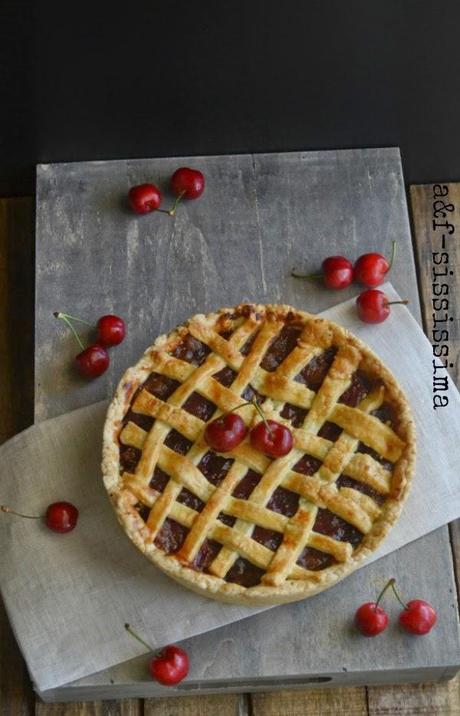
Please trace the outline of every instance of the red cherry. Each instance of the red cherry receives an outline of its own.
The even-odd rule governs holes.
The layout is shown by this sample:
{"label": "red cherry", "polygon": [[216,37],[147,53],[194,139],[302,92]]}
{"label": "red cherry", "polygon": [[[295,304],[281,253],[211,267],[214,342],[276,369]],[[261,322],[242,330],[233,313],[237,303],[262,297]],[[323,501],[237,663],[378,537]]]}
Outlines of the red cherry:
{"label": "red cherry", "polygon": [[153,184],[146,183],[135,186],[130,189],[128,194],[129,202],[133,211],[139,214],[144,214],[149,213],[157,209],[161,205],[162,197],[160,190]]}
{"label": "red cherry", "polygon": [[120,318],[114,315],[107,315],[100,317],[97,324],[98,330],[98,339],[99,343],[105,346],[114,346],[120,344],[123,340],[125,336],[126,330],[124,321]]}
{"label": "red cherry", "polygon": [[50,504],[47,509],[45,517],[45,521],[48,528],[53,531],[61,533],[66,533],[72,531],[75,527],[77,523],[79,514],[78,509],[70,503],[65,501],[61,501]]}
{"label": "red cherry", "polygon": [[164,685],[169,686],[177,684],[187,676],[189,669],[189,659],[187,653],[181,648],[175,645],[168,645],[152,658],[149,665],[149,670],[151,675],[155,680]]}
{"label": "red cherry", "polygon": [[205,179],[203,174],[201,171],[183,167],[181,167],[175,171],[171,179],[170,186],[173,193],[178,196],[182,195],[183,198],[190,199],[196,199],[203,193],[205,186]]}
{"label": "red cherry", "polygon": [[408,632],[418,635],[423,635],[428,633],[436,623],[437,619],[437,614],[434,608],[426,601],[417,599],[408,602],[405,609],[401,613],[399,619],[400,625]]}
{"label": "red cherry", "polygon": [[383,283],[385,276],[389,269],[389,263],[385,256],[378,253],[369,253],[361,256],[356,262],[354,268],[354,278],[357,282],[369,287],[375,287]]}
{"label": "red cherry", "polygon": [[322,263],[323,278],[325,286],[331,289],[340,289],[345,288],[350,285],[353,279],[353,265],[349,260],[342,256],[332,256],[325,259]]}
{"label": "red cherry", "polygon": [[109,355],[105,347],[98,344],[93,344],[78,354],[75,358],[79,372],[86,377],[94,378],[99,376],[107,370],[110,362]]}
{"label": "red cherry", "polygon": [[402,304],[407,305],[408,300],[396,301],[389,301],[385,293],[377,289],[370,289],[361,293],[356,300],[357,310],[359,318],[364,322],[373,324],[380,323],[386,320],[390,313],[390,306],[396,304]]}
{"label": "red cherry", "polygon": [[[76,507],[69,502],[61,501],[49,505],[44,517],[45,523],[49,529],[56,532],[65,533],[73,530],[77,523],[79,513]],[[28,515],[20,513],[5,505],[0,505],[0,511],[6,513],[12,514],[27,519],[43,519],[42,515]]]}
{"label": "red cherry", "polygon": [[386,275],[390,270],[394,260],[396,247],[396,242],[393,242],[391,258],[389,262],[386,257],[380,254],[375,252],[362,255],[358,258],[354,266],[353,273],[354,280],[370,288],[380,285],[384,280]]}
{"label": "red cherry", "polygon": [[379,323],[384,321],[390,315],[390,309],[388,303],[388,299],[384,292],[375,289],[371,289],[361,293],[356,300],[358,315],[361,320],[368,323]]}
{"label": "red cherry", "polygon": [[227,452],[233,449],[243,441],[247,433],[247,428],[241,417],[235,413],[228,413],[208,423],[205,429],[204,436],[208,445],[218,452]]}
{"label": "red cherry", "polygon": [[388,616],[384,609],[378,606],[376,602],[368,602],[359,607],[355,614],[355,623],[360,632],[365,636],[372,637],[377,635],[385,630],[388,624],[389,620]]}
{"label": "red cherry", "polygon": [[250,436],[250,440],[253,447],[267,455],[276,458],[281,457],[289,453],[293,446],[293,439],[291,431],[285,426],[273,420],[267,420],[266,422],[262,421],[257,424],[251,431]]}

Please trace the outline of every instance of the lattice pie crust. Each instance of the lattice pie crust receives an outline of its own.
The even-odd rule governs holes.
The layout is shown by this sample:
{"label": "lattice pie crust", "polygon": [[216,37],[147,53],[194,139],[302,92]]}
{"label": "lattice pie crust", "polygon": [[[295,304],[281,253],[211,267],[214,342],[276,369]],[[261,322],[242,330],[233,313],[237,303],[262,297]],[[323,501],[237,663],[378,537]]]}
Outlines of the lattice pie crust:
{"label": "lattice pie crust", "polygon": [[[134,367],[127,370],[110,405],[104,430],[103,479],[119,519],[130,539],[153,563],[187,587],[211,598],[247,604],[274,604],[302,599],[328,588],[353,571],[378,546],[397,519],[408,492],[415,461],[415,429],[408,402],[393,375],[364,343],[336,324],[286,306],[244,305],[207,315],[197,315],[168,335],[159,337]],[[207,446],[203,436],[206,422],[256,396],[266,416],[290,426],[294,437],[294,449],[287,455],[274,461],[251,447],[248,438],[230,453],[218,455]],[[249,427],[261,420],[252,405],[237,411]]]}

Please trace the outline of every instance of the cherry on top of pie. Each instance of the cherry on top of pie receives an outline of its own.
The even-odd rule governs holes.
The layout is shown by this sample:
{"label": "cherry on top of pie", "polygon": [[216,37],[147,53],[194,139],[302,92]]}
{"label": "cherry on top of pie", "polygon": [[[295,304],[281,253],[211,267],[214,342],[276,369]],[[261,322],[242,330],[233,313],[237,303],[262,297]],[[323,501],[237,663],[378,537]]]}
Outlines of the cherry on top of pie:
{"label": "cherry on top of pie", "polygon": [[[135,366],[124,374],[108,413],[104,434],[103,477],[119,518],[130,538],[153,562],[183,584],[210,597],[246,603],[275,603],[303,598],[329,587],[354,569],[379,544],[398,517],[410,483],[415,458],[415,431],[408,402],[394,377],[365,344],[335,324],[286,306],[244,305],[194,317],[167,336],[160,337]],[[267,418],[290,426],[295,444],[286,456],[273,460],[252,447],[249,437],[226,454],[212,451],[203,437],[207,422],[255,397]],[[253,404],[237,410],[249,429],[261,419]]]}

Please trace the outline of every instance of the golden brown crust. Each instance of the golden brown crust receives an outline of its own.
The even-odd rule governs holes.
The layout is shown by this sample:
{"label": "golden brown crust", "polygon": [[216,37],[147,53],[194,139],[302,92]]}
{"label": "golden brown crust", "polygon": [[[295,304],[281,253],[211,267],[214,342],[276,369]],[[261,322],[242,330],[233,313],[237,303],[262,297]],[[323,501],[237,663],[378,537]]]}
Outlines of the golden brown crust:
{"label": "golden brown crust", "polygon": [[[167,336],[160,336],[134,367],[125,371],[109,409],[104,429],[103,478],[119,520],[131,540],[155,564],[185,586],[204,595],[225,601],[253,605],[282,603],[305,598],[328,588],[355,570],[368,555],[377,548],[398,518],[408,493],[415,462],[415,427],[407,400],[393,375],[363,342],[338,325],[288,306],[242,305],[193,318]],[[294,448],[291,454],[272,462],[243,442],[231,455],[237,458],[218,489],[211,485],[196,467],[196,460],[206,447],[203,438],[204,423],[180,408],[191,389],[186,386],[189,379],[222,410],[231,410],[247,383],[269,397],[263,411],[282,422],[278,410],[286,401],[309,410],[303,426],[294,430]],[[123,441],[143,451],[135,476],[120,471],[119,440],[124,418],[138,389],[154,370],[183,383],[165,403],[143,390],[136,395],[136,408],[157,418],[149,434],[131,422],[122,430]],[[317,506],[326,507],[365,534],[357,548],[312,531]],[[273,373],[261,370],[260,363],[273,338],[287,322],[303,327],[296,347]],[[317,394],[293,379],[312,357],[333,346],[339,350],[324,382]],[[360,402],[359,409],[337,403],[357,367],[382,383]],[[155,536],[168,514],[190,531],[177,555],[167,555],[154,544]],[[248,588],[223,579],[238,553],[265,571],[261,584]],[[214,351],[198,369],[170,355],[189,332]],[[265,505],[279,484],[300,494],[299,509],[291,519],[270,510]],[[206,535],[224,545],[209,569],[209,574],[188,567]],[[332,555],[338,562],[319,571],[308,571],[296,563],[301,551],[307,545]],[[237,499],[230,494],[249,466],[264,474],[248,501]],[[284,532],[285,538],[275,553],[249,537],[254,524]],[[340,474],[358,479],[386,497],[382,505],[352,488],[336,489],[335,482]],[[172,426],[194,443],[186,458],[165,447],[162,442]],[[305,476],[292,470],[293,465],[305,452],[323,462],[316,476]],[[398,421],[396,432],[369,414],[384,401],[393,405]],[[161,495],[149,488],[148,478],[157,464],[172,477]],[[184,485],[206,504],[201,514],[175,501]],[[366,454],[355,453],[358,442],[364,438],[368,446],[395,464],[392,473]],[[316,434],[326,420],[331,420],[345,430],[334,444]],[[239,374],[228,390],[210,376],[227,365]],[[237,518],[237,530],[215,519],[224,506],[225,512]],[[260,330],[247,358],[239,350],[256,328]],[[152,510],[146,524],[133,507],[140,500]],[[254,416],[252,406],[239,411],[249,425]],[[235,331],[229,341],[217,334],[231,329]]]}

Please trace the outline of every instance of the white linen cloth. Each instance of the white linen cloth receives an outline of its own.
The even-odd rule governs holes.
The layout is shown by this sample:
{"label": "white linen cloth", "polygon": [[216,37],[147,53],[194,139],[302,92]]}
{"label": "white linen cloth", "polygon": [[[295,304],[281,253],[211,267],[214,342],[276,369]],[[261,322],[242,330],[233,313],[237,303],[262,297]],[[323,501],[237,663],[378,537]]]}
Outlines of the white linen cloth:
{"label": "white linen cloth", "polygon": [[[34,682],[41,692],[126,661],[142,653],[144,648],[126,635],[123,624],[130,621],[155,647],[193,636],[248,616],[263,609],[227,605],[195,595],[158,571],[131,543],[118,524],[103,487],[100,470],[101,434],[107,404],[101,402],[36,425],[13,438],[0,448],[0,502],[28,514],[42,514],[50,502],[63,499],[74,503],[81,510],[77,529],[63,536],[51,532],[40,522],[0,514],[0,587],[10,620]],[[418,436],[417,469],[411,493],[400,520],[370,562],[460,516],[460,451],[456,449],[460,427],[460,396],[450,381],[448,407],[432,410],[432,347],[406,306],[395,306],[386,322],[372,326],[359,322],[352,299],[321,314],[344,326],[368,343],[396,375],[410,400],[415,417]],[[399,298],[389,283],[383,288],[392,299]]]}

